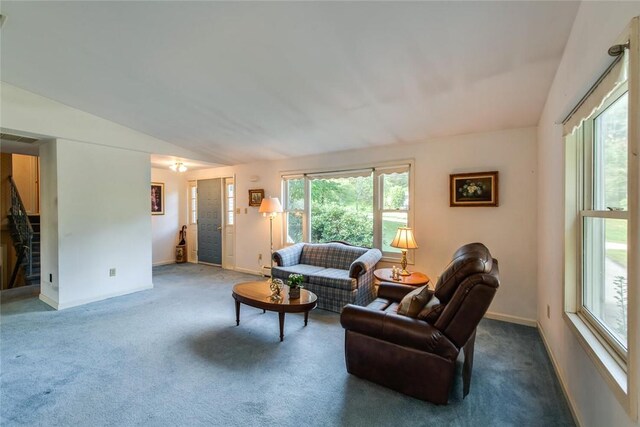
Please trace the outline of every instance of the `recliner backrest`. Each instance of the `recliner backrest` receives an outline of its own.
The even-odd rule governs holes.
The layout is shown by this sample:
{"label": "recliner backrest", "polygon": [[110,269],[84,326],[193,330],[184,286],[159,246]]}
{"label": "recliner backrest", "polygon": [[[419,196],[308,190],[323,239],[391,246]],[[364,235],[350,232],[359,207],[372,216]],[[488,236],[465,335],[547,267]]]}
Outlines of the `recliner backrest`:
{"label": "recliner backrest", "polygon": [[499,269],[497,260],[492,259],[491,272],[473,274],[465,278],[455,290],[453,295],[434,325],[458,347],[464,346],[474,331],[490,305],[499,285]]}
{"label": "recliner backrest", "polygon": [[441,304],[448,304],[459,286],[468,277],[475,274],[488,274],[492,269],[493,259],[487,247],[481,243],[470,243],[459,248],[454,254],[451,261],[436,283],[435,292],[435,296],[439,299]]}

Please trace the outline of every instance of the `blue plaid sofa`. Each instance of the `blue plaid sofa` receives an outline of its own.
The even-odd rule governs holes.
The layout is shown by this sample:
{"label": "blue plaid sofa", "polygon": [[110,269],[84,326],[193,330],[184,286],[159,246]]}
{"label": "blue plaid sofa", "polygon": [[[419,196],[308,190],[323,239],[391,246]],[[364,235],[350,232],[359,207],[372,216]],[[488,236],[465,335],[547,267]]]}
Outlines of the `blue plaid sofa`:
{"label": "blue plaid sofa", "polygon": [[316,244],[299,243],[274,252],[273,259],[276,264],[272,270],[272,277],[282,279],[285,283],[291,274],[298,273],[304,276],[303,287],[317,295],[319,308],[340,313],[346,304],[355,304],[365,306],[375,299],[374,280],[373,274],[375,266],[382,256],[380,250],[359,247],[337,242]]}

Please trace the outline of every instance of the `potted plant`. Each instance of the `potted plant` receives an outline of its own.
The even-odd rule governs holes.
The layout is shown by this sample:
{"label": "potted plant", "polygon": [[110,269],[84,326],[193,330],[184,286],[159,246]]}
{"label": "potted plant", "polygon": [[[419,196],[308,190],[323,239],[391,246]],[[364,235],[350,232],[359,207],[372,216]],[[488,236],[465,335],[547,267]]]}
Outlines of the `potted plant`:
{"label": "potted plant", "polygon": [[302,287],[302,283],[304,279],[303,274],[292,274],[288,277],[289,295],[289,299],[296,299],[300,298],[300,290]]}

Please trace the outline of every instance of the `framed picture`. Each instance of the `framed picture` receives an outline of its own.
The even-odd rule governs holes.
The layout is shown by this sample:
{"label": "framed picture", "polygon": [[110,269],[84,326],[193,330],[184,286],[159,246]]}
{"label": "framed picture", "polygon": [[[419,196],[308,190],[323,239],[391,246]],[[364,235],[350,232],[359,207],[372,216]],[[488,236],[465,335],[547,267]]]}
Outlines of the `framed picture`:
{"label": "framed picture", "polygon": [[492,171],[490,172],[467,173],[461,174],[450,174],[450,207],[467,206],[489,206],[498,207],[498,171]]}
{"label": "framed picture", "polygon": [[253,206],[258,207],[261,205],[262,200],[264,197],[264,190],[262,189],[250,189],[249,192],[249,206]]}
{"label": "framed picture", "polygon": [[151,211],[152,215],[164,215],[164,183],[152,182],[151,185]]}

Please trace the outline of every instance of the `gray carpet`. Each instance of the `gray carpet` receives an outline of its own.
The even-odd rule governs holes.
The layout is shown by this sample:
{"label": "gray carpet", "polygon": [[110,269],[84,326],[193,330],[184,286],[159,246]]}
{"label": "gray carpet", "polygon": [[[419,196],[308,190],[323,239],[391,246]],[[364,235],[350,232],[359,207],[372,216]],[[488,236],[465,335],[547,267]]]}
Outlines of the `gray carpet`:
{"label": "gray carpet", "polygon": [[507,426],[561,426],[575,425],[537,331],[532,328],[483,319],[478,330],[475,362],[470,395],[462,401],[460,378],[448,406],[437,406],[410,398],[347,374],[344,366],[343,333],[337,314],[320,310],[311,312],[308,326],[303,328],[303,315],[286,315],[285,342],[279,343],[277,314],[242,306],[240,326],[236,326],[231,287],[236,282],[256,279],[249,275],[199,265],[185,264],[154,268],[154,289],[58,312],[49,308],[29,291],[15,290],[2,292],[1,319],[0,422],[2,426],[24,425],[71,426],[202,425],[247,426],[408,426]]}

